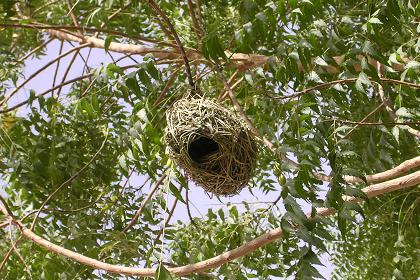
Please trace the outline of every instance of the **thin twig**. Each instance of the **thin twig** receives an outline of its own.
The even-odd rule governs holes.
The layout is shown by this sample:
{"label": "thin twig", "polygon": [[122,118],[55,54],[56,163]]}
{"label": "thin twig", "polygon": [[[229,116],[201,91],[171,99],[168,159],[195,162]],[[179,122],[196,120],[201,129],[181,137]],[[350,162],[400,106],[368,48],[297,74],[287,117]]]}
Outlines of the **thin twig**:
{"label": "thin twig", "polygon": [[[88,204],[79,208],[74,209],[70,209],[50,208],[44,208],[42,211],[43,213],[48,212],[70,213],[76,213],[86,209],[90,208],[95,204],[103,197],[105,193],[101,193],[95,201],[91,202]],[[38,212],[39,210],[40,209],[35,209],[31,211],[23,216],[23,217],[19,220],[23,222],[24,221],[32,215]]]}
{"label": "thin twig", "polygon": [[190,210],[189,195],[189,189],[188,187],[184,189],[186,189],[186,206],[188,215],[191,223],[194,227],[198,229],[199,228],[197,224],[196,223],[193,218]]}
{"label": "thin twig", "polygon": [[[227,83],[230,85],[235,78],[236,80],[237,75],[240,73],[239,69],[237,69],[228,80]],[[223,100],[223,97],[224,99],[226,93],[227,93],[226,87],[224,87],[222,91],[220,93],[218,97],[218,101]]]}
{"label": "thin twig", "polygon": [[1,107],[4,104],[15,94],[24,86],[35,77],[40,73],[46,69],[55,62],[60,59],[75,51],[79,50],[89,45],[89,43],[85,43],[85,44],[80,45],[75,48],[73,48],[62,54],[58,56],[46,64],[31,75],[23,82],[14,89],[9,95],[4,98],[0,104]]}
{"label": "thin twig", "polygon": [[[42,93],[35,96],[34,100],[37,99],[42,96],[46,95],[55,90],[61,87],[87,78],[93,76],[93,73],[90,73],[85,75],[74,78],[52,88],[47,90]],[[3,110],[0,110],[0,114],[4,114],[5,113],[10,112],[23,106],[27,104],[32,100],[28,98],[28,99],[17,104],[13,106]]]}
{"label": "thin twig", "polygon": [[[69,11],[67,15],[68,16],[69,14],[71,18],[75,27],[80,27],[80,26],[76,17],[73,11],[76,5],[73,5],[71,2],[71,0],[66,0]],[[78,30],[79,34],[82,35],[83,35],[82,31],[80,30]]]}
{"label": "thin twig", "polygon": [[192,28],[194,33],[195,33],[197,41],[197,45],[200,49],[202,37],[201,31],[202,32],[198,21],[196,15],[193,2],[192,0],[187,0],[188,8],[192,22]]}
{"label": "thin twig", "polygon": [[8,204],[4,198],[0,195],[0,202],[2,203],[7,215],[13,218],[15,217],[12,212],[8,205]]}
{"label": "thin twig", "polygon": [[[12,231],[10,228],[9,233],[9,237],[12,245],[10,246],[23,264],[25,268],[25,270],[28,274],[30,279],[32,279],[32,275],[25,260],[22,256],[17,249],[17,246],[20,241],[20,239],[21,241],[23,236],[21,233],[19,236],[15,241],[13,240]],[[0,270],[1,272],[1,268]]]}
{"label": "thin twig", "polygon": [[[66,85],[74,83],[90,77],[93,76],[93,73],[89,73],[72,79],[65,82],[52,88],[47,90],[40,94],[34,97],[34,100],[40,98],[38,97],[44,96],[57,89]],[[29,103],[32,99],[28,99],[26,100],[21,102],[13,106],[3,110],[0,110],[0,114],[3,114],[14,110]],[[120,68],[124,70],[131,68],[139,66],[137,65],[127,65],[129,66],[124,66]]]}
{"label": "thin twig", "polygon": [[[378,84],[378,90],[380,98],[384,104],[387,112],[391,119],[391,120],[395,121],[397,119],[397,115],[394,111],[392,102],[389,99],[385,94],[385,92],[384,87],[380,84]],[[420,130],[415,129],[411,127],[407,126],[407,131],[417,137],[420,138]],[[378,61],[377,66],[378,76],[380,77],[382,76],[381,69],[381,65]]]}
{"label": "thin twig", "polygon": [[[161,228],[155,238],[151,246],[146,253],[145,256],[144,261],[145,259],[145,263],[144,267],[146,267],[149,265],[151,258],[150,260],[150,256],[155,248],[157,243],[162,235],[165,231],[165,228],[169,225],[171,218],[172,218],[176,208],[178,201],[180,201],[176,197],[170,211],[165,219],[164,225]],[[177,189],[180,191],[182,190],[182,186],[181,186]]]}
{"label": "thin twig", "polygon": [[23,62],[25,60],[30,56],[40,50],[47,46],[48,44],[54,40],[54,38],[50,38],[50,39],[44,42],[35,48],[33,49],[28,53],[21,58],[18,59],[19,62]]}
{"label": "thin twig", "polygon": [[[372,111],[361,120],[360,119],[360,123],[361,123],[365,122],[368,118],[377,112],[384,104],[382,103],[378,106]],[[358,124],[356,125],[348,132],[346,134],[343,138],[346,138],[360,125]]]}
{"label": "thin twig", "polygon": [[5,222],[0,223],[0,229],[8,226],[9,224],[10,226],[10,222],[9,221],[5,221]]}
{"label": "thin twig", "polygon": [[[349,79],[344,79],[336,80],[320,84],[294,93],[290,95],[282,96],[267,96],[273,99],[279,100],[290,99],[295,98],[311,92],[317,90],[329,87],[334,85],[344,83],[355,82],[359,79],[357,78],[347,78]],[[399,84],[409,86],[409,87],[420,88],[420,85],[412,83],[399,80],[392,79],[386,78],[380,78],[378,79],[382,82]]]}
{"label": "thin twig", "polygon": [[[154,246],[160,238],[164,231],[163,228],[165,228],[169,225],[171,218],[172,218],[176,208],[178,201],[179,201],[178,198],[175,198],[175,200],[169,212],[162,229],[159,232],[155,238],[153,247]],[[180,186],[179,191],[181,191],[182,187],[181,188]]]}
{"label": "thin twig", "polygon": [[23,235],[20,235],[18,239],[15,241],[13,242],[12,240],[12,245],[6,253],[3,258],[1,263],[0,264],[0,273],[2,270],[5,266],[13,251],[15,250],[16,246],[21,239],[22,239]]}
{"label": "thin twig", "polygon": [[[239,84],[243,82],[244,78],[245,77],[241,77],[241,78],[237,80],[234,84],[232,84],[231,88],[232,90],[236,88]],[[220,98],[220,101],[224,101],[228,96],[228,93],[225,92]]]}
{"label": "thin twig", "polygon": [[193,91],[194,89],[195,91],[195,84],[193,79],[189,62],[187,55],[178,35],[174,27],[169,19],[166,15],[160,8],[154,0],[147,0],[147,1],[154,10],[161,16],[168,26],[176,42],[185,64],[185,69],[189,83]]}
{"label": "thin twig", "polygon": [[135,225],[139,218],[143,210],[158,188],[163,182],[167,176],[166,174],[163,174],[154,186],[150,191],[144,200],[143,200],[141,205],[134,215],[132,219],[128,225],[124,228],[122,232],[125,233],[131,228]]}
{"label": "thin twig", "polygon": [[[74,53],[72,58],[68,65],[66,70],[63,76],[61,81],[61,85],[64,83],[71,68],[80,51],[81,50],[76,50],[76,52]],[[57,96],[61,96],[60,95],[62,88],[61,86],[59,89],[58,88]]]}
{"label": "thin twig", "polygon": [[154,104],[154,106],[158,106],[165,97],[167,93],[171,88],[173,84],[177,77],[176,74],[180,71],[182,67],[178,67],[174,70],[173,70],[171,74],[162,91],[155,101]]}
{"label": "thin twig", "polygon": [[324,122],[338,122],[350,124],[355,124],[359,126],[386,126],[405,125],[420,125],[420,121],[416,121],[398,122],[389,122],[385,123],[381,122],[361,122],[355,121],[345,120],[334,118],[335,119],[331,119],[321,120]]}
{"label": "thin twig", "polygon": [[[60,64],[61,60],[60,58],[59,60],[57,60],[56,68],[55,69],[54,74],[52,87],[54,87],[56,82],[57,77]],[[60,46],[58,55],[61,55],[63,50],[64,42],[63,40],[60,40]],[[54,90],[52,93],[52,96],[54,96]]]}
{"label": "thin twig", "polygon": [[93,79],[92,80],[84,91],[80,96],[80,98],[82,98],[86,96],[89,92],[89,91],[96,81],[97,78],[96,77]]}

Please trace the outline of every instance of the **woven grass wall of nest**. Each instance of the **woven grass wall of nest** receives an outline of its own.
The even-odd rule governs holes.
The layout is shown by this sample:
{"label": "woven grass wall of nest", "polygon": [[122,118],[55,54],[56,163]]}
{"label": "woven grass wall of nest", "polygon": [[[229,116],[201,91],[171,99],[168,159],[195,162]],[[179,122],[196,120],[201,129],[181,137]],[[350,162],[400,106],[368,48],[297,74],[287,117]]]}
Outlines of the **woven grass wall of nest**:
{"label": "woven grass wall of nest", "polygon": [[205,98],[194,98],[190,97],[177,100],[166,113],[167,127],[164,137],[170,156],[174,162],[184,170],[187,176],[207,191],[218,195],[229,196],[237,194],[242,188],[246,186],[251,177],[256,164],[257,152],[257,147],[255,139],[244,123],[234,113],[217,103]]}

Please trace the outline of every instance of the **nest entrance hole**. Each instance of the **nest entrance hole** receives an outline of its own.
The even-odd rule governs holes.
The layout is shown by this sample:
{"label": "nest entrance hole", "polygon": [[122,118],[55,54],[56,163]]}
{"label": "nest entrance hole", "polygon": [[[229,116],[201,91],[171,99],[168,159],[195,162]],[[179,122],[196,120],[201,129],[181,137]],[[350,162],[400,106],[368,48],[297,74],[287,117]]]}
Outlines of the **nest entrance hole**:
{"label": "nest entrance hole", "polygon": [[188,153],[190,157],[194,162],[199,163],[205,163],[209,161],[210,160],[210,156],[219,152],[219,145],[217,142],[210,138],[206,137],[199,137],[191,142],[188,149]]}

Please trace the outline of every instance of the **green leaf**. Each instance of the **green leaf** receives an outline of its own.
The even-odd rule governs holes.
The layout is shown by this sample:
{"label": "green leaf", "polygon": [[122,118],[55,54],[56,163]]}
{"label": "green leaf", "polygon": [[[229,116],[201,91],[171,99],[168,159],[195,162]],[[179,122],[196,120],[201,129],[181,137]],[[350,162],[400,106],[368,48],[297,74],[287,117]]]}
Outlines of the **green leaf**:
{"label": "green leaf", "polygon": [[180,192],[172,182],[169,183],[169,188],[171,192],[177,199],[185,204],[186,204],[186,203],[182,196]]}
{"label": "green leaf", "polygon": [[347,220],[344,218],[340,217],[340,213],[339,212],[338,219],[338,225],[341,235],[342,236],[344,240],[346,240],[347,230]]}
{"label": "green leaf", "polygon": [[298,14],[303,15],[303,14],[300,8],[295,8],[297,9],[294,9],[290,12],[293,14],[294,13]]}
{"label": "green leaf", "polygon": [[222,218],[220,219],[224,221],[225,219],[225,214],[222,208],[221,207],[218,211],[219,217]]}
{"label": "green leaf", "polygon": [[238,220],[239,216],[239,214],[236,206],[234,205],[230,205],[229,208],[229,212],[230,216],[234,218],[234,220]]}
{"label": "green leaf", "polygon": [[119,74],[120,75],[124,75],[124,71],[119,67],[113,63],[109,63],[107,66],[107,68],[110,72]]}
{"label": "green leaf", "polygon": [[141,90],[138,84],[136,79],[134,77],[130,77],[126,79],[126,85],[129,89],[133,91],[136,96],[139,97],[141,96]]}
{"label": "green leaf", "polygon": [[398,109],[395,113],[397,116],[405,118],[412,118],[413,116],[408,110],[407,108],[403,107],[402,107]]}
{"label": "green leaf", "polygon": [[111,43],[114,38],[112,35],[108,35],[105,40],[104,42],[104,46],[105,52],[108,52],[109,47]]}
{"label": "green leaf", "polygon": [[220,40],[218,34],[218,23],[216,22],[210,25],[209,26],[209,31],[207,36],[203,38],[202,47],[202,52],[205,57],[214,61],[219,62],[220,58],[224,60],[227,59],[225,52],[224,53],[225,49]]}
{"label": "green leaf", "polygon": [[343,205],[345,209],[357,211],[355,212],[359,213],[365,220],[366,216],[365,218],[364,212],[361,206],[357,203],[347,202],[346,200]]}
{"label": "green leaf", "polygon": [[328,66],[328,63],[322,58],[318,56],[318,57],[315,58],[314,63],[318,64],[316,65],[324,66]]}
{"label": "green leaf", "polygon": [[302,222],[304,222],[308,219],[307,218],[306,216],[299,205],[292,196],[288,195],[284,200],[285,206],[285,208],[289,211],[293,212]]}
{"label": "green leaf", "polygon": [[395,268],[393,272],[393,276],[397,279],[404,279],[404,277],[401,271],[397,268]]}
{"label": "green leaf", "polygon": [[320,260],[316,254],[311,250],[310,250],[304,255],[304,259],[306,259],[309,263],[317,265],[325,266]]}
{"label": "green leaf", "polygon": [[345,189],[344,194],[348,196],[361,198],[365,200],[366,201],[368,201],[368,197],[367,197],[366,193],[365,193],[361,190],[357,188],[348,186]]}
{"label": "green leaf", "polygon": [[368,22],[374,24],[384,24],[377,18],[373,17],[369,19]]}
{"label": "green leaf", "polygon": [[404,69],[405,68],[406,69],[415,69],[420,68],[420,62],[418,62],[413,60],[409,62],[405,65]]}
{"label": "green leaf", "polygon": [[362,71],[359,75],[358,80],[361,80],[359,81],[363,84],[369,85],[367,86],[372,86],[372,84],[368,76],[363,72]]}
{"label": "green leaf", "polygon": [[121,155],[118,159],[119,164],[122,169],[123,172],[125,176],[128,176],[128,167],[126,162],[126,158],[125,155]]}
{"label": "green leaf", "polygon": [[295,231],[295,230],[289,222],[283,217],[282,218],[280,223],[281,227],[281,228],[283,232],[283,233],[287,234],[291,232]]}
{"label": "green leaf", "polygon": [[392,129],[392,133],[397,143],[399,144],[400,129],[399,126],[394,126]]}
{"label": "green leaf", "polygon": [[160,280],[174,280],[174,279],[170,273],[165,267],[161,262],[156,270],[155,275],[155,279]]}

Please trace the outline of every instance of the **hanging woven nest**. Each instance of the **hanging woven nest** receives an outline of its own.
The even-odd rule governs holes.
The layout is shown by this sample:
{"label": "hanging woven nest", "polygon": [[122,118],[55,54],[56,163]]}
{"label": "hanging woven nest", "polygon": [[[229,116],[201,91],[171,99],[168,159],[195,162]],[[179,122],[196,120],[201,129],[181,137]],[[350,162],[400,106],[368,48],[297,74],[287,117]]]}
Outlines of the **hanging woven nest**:
{"label": "hanging woven nest", "polygon": [[242,188],[246,186],[256,165],[257,148],[255,139],[240,118],[230,111],[219,104],[204,98],[190,98],[179,99],[166,113],[167,127],[165,134],[165,142],[168,148],[170,156],[176,164],[184,170],[186,175],[207,191],[219,195],[233,195],[238,193]]}

